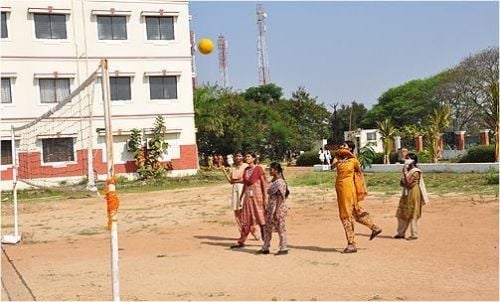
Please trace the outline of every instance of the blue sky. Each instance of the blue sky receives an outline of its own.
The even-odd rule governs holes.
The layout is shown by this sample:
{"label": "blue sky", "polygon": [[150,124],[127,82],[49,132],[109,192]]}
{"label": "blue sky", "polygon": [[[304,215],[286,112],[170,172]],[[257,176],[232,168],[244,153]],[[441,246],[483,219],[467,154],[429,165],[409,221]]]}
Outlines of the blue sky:
{"label": "blue sky", "polygon": [[[298,86],[303,86],[322,103],[331,104],[338,102],[346,104],[355,100],[370,108],[381,94],[388,89],[413,79],[427,77],[457,64],[465,57],[489,46],[497,46],[499,42],[499,2],[265,2],[212,2],[190,1],[191,29],[195,31],[197,39],[207,37],[216,42],[217,36],[222,32],[228,41],[229,83],[233,88],[241,90],[258,85],[256,41],[257,34],[256,15],[256,3],[262,3],[268,15],[267,23],[267,42],[272,82],[282,87],[287,98]],[[198,55],[196,63],[199,83],[221,82],[218,65],[216,49],[211,55]]]}

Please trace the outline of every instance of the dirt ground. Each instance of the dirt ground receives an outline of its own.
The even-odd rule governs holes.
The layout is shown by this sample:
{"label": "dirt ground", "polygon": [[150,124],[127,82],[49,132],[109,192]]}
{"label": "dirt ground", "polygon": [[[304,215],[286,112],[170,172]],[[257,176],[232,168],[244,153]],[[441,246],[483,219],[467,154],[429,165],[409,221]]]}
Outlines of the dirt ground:
{"label": "dirt ground", "polygon": [[[238,235],[229,206],[230,185],[217,185],[210,187],[121,195],[119,229],[121,300],[457,300],[499,300],[498,273],[499,212],[497,198],[448,194],[444,196],[431,195],[433,201],[424,207],[419,239],[412,241],[392,239],[396,226],[395,212],[399,196],[372,192],[363,205],[383,229],[383,233],[373,241],[368,240],[370,231],[360,224],[356,225],[358,254],[341,254],[346,242],[339,219],[334,190],[317,187],[293,187],[288,203],[290,209],[287,224],[290,253],[283,256],[255,255],[261,244],[250,238],[245,249],[234,251],[228,247],[235,243]],[[102,198],[20,204],[20,229],[23,234],[23,243],[17,246],[2,245],[2,300],[111,300],[109,235],[106,229],[105,203]],[[2,233],[11,233],[12,209],[9,205],[2,207]],[[272,252],[277,250],[277,233],[272,240]]]}

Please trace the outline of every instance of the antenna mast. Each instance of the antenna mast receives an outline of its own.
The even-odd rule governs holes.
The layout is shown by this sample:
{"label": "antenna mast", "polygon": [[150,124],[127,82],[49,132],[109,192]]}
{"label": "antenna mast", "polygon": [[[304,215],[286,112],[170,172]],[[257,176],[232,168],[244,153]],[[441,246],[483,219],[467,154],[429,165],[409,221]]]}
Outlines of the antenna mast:
{"label": "antenna mast", "polygon": [[222,80],[223,86],[225,88],[229,86],[228,71],[228,67],[227,52],[228,44],[223,34],[218,35],[218,51],[219,67],[220,75]]}
{"label": "antenna mast", "polygon": [[259,77],[259,85],[269,84],[271,81],[269,63],[267,52],[266,35],[266,30],[265,19],[267,18],[267,14],[265,13],[264,8],[262,4],[257,4],[257,11],[256,9],[257,17],[258,36],[257,43],[258,71]]}

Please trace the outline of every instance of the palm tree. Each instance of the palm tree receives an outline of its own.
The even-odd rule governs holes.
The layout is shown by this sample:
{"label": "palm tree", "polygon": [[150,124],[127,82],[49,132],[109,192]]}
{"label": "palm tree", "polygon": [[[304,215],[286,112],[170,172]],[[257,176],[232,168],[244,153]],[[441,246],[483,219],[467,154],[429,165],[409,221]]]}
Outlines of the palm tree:
{"label": "palm tree", "polygon": [[441,140],[441,136],[443,131],[450,125],[451,119],[451,110],[449,106],[446,105],[434,110],[433,113],[430,115],[426,129],[426,133],[429,139],[429,150],[433,158],[433,162],[436,163],[441,156],[442,151]]}
{"label": "palm tree", "polygon": [[386,118],[385,120],[379,121],[376,122],[379,133],[381,134],[384,148],[384,164],[389,164],[390,162],[389,156],[392,148],[393,142],[393,137],[398,134],[397,133],[397,129],[390,118]]}

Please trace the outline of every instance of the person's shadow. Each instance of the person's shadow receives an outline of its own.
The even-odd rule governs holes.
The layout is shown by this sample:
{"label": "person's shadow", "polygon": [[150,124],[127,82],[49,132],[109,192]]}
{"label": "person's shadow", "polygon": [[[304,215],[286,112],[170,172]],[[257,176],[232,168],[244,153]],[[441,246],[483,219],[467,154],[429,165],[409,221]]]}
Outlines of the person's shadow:
{"label": "person's shadow", "polygon": [[[380,235],[376,236],[373,240],[378,239],[376,238],[390,239],[394,239],[393,236],[387,235]],[[371,235],[372,234],[356,233],[355,232],[355,236],[370,237]]]}
{"label": "person's shadow", "polygon": [[195,235],[194,238],[200,239],[204,239],[216,241],[221,241],[230,240],[235,241],[233,240],[238,240],[238,238],[224,237],[219,236],[201,235]]}
{"label": "person's shadow", "polygon": [[[225,247],[229,248],[231,245],[235,244],[235,241],[239,238],[223,237],[219,236],[203,235],[196,235],[192,237],[198,239],[203,239],[211,241],[202,241],[199,243],[208,245]],[[316,252],[341,252],[344,248],[336,248],[334,247],[328,248],[316,246],[289,245],[288,245],[288,247],[292,249],[313,251]],[[252,254],[257,251],[253,249],[254,247],[258,250],[261,246],[261,242],[255,242],[255,244],[249,243],[248,240],[244,248],[232,249],[232,251],[241,252],[251,253]],[[220,241],[231,241],[230,243],[222,242]]]}
{"label": "person's shadow", "polygon": [[289,248],[294,249],[298,249],[311,251],[320,252],[340,252],[344,249],[334,248],[336,247],[328,248],[316,246],[310,246],[292,245],[287,245]]}

